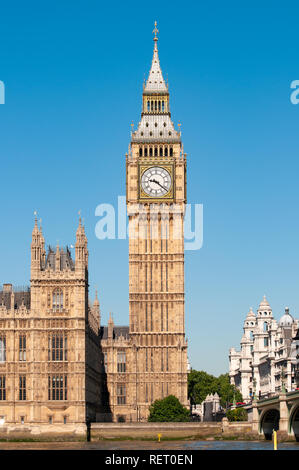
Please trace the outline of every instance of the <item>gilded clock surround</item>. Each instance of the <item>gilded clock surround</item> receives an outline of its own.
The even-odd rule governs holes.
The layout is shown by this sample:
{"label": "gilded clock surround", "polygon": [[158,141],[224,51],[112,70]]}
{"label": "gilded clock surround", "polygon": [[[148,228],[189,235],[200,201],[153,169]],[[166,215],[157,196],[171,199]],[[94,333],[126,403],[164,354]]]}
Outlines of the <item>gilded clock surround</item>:
{"label": "gilded clock surround", "polygon": [[[168,201],[173,202],[175,195],[174,172],[174,165],[170,163],[170,164],[161,163],[159,160],[155,160],[152,164],[146,163],[147,164],[139,163],[139,178],[138,183],[139,193],[138,197],[140,201],[145,200],[150,200],[150,202],[154,203],[163,201],[164,202]],[[169,191],[164,195],[156,197],[149,195],[143,190],[141,182],[143,174],[149,169],[154,167],[158,167],[166,169],[170,175],[171,179],[171,185]]]}

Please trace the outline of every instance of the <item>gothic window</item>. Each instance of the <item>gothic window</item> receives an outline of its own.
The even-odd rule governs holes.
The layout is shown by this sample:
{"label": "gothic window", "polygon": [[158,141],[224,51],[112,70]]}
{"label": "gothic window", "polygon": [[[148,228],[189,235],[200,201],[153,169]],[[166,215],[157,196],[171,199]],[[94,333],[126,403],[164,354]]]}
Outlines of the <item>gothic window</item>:
{"label": "gothic window", "polygon": [[165,267],[166,269],[166,292],[168,292],[168,267],[167,263]]}
{"label": "gothic window", "polygon": [[168,302],[166,305],[166,331],[168,331]]}
{"label": "gothic window", "polygon": [[67,376],[65,375],[49,375],[48,378],[48,400],[67,400]]}
{"label": "gothic window", "polygon": [[[163,149],[161,146],[159,150],[160,156],[160,157],[163,156]],[[162,133],[159,134],[162,135]]]}
{"label": "gothic window", "polygon": [[160,113],[161,110],[161,101],[159,101],[158,104],[158,109]]}
{"label": "gothic window", "polygon": [[63,361],[67,360],[67,336],[63,333],[51,333],[48,337],[48,360],[51,361]]}
{"label": "gothic window", "polygon": [[154,105],[153,101],[151,101],[151,110],[153,113],[153,105]]}
{"label": "gothic window", "polygon": [[155,113],[157,110],[157,101],[155,101]]}
{"label": "gothic window", "polygon": [[158,149],[156,146],[154,152],[156,158],[158,155]]}
{"label": "gothic window", "polygon": [[150,330],[153,331],[153,306],[151,302],[151,313],[150,311],[151,316],[150,320],[151,320]]}
{"label": "gothic window", "polygon": [[145,402],[148,402],[148,385],[146,382],[145,395]]}
{"label": "gothic window", "polygon": [[148,155],[148,151],[147,147],[145,147],[144,152],[144,156],[147,157]]}
{"label": "gothic window", "polygon": [[146,353],[146,357],[145,366],[145,370],[148,371],[148,351],[147,347],[145,351]]}
{"label": "gothic window", "polygon": [[147,101],[147,110],[149,113],[150,109],[150,101]]}
{"label": "gothic window", "polygon": [[26,360],[26,335],[19,335],[19,361],[25,362]]}
{"label": "gothic window", "polygon": [[56,289],[53,291],[52,302],[52,307],[54,311],[62,311],[63,309],[63,293],[62,289]]}
{"label": "gothic window", "polygon": [[0,375],[0,400],[6,400],[6,378],[3,374],[1,377]]}
{"label": "gothic window", "polygon": [[121,373],[126,372],[126,352],[124,351],[118,351],[117,354],[117,372]]}
{"label": "gothic window", "polygon": [[19,377],[19,400],[26,400],[26,376],[22,376],[24,375],[20,376]]}
{"label": "gothic window", "polygon": [[139,150],[139,156],[142,157],[142,147],[140,147]]}
{"label": "gothic window", "polygon": [[165,155],[167,158],[168,154],[168,149],[169,148],[165,147]]}
{"label": "gothic window", "polygon": [[162,101],[162,112],[164,112],[165,104],[164,106],[164,101]]}
{"label": "gothic window", "polygon": [[264,322],[263,326],[263,330],[264,332],[268,331],[268,323],[266,322]]}
{"label": "gothic window", "polygon": [[151,146],[149,149],[149,156],[152,157],[153,155],[153,150]]}
{"label": "gothic window", "polygon": [[170,156],[173,156],[173,147],[170,147]]}
{"label": "gothic window", "polygon": [[126,404],[126,385],[124,384],[117,384],[117,403],[118,405],[122,405]]}
{"label": "gothic window", "polygon": [[0,335],[0,362],[5,362],[6,360],[6,336],[4,335]]}

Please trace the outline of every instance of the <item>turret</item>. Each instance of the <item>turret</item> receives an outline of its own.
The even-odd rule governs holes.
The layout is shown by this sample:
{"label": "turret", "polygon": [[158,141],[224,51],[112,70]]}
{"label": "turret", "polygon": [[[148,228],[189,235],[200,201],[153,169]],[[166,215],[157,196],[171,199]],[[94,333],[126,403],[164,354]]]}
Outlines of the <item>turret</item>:
{"label": "turret", "polygon": [[40,231],[38,227],[37,221],[37,217],[35,217],[35,222],[34,227],[32,232],[31,255],[31,278],[38,274],[38,273],[42,268],[42,261],[44,250],[44,241],[43,236]]}
{"label": "turret", "polygon": [[81,216],[79,219],[79,225],[76,233],[75,256],[75,267],[76,271],[86,271],[84,270],[88,268],[88,257],[87,242],[87,238],[85,234],[84,225],[83,227],[81,220]]}
{"label": "turret", "polygon": [[108,339],[113,339],[113,335],[114,323],[111,312],[109,315],[108,326]]}
{"label": "turret", "polygon": [[93,309],[93,313],[96,318],[98,318],[99,328],[101,323],[100,312],[100,306],[98,296],[97,289],[95,293],[95,298],[92,309]]}

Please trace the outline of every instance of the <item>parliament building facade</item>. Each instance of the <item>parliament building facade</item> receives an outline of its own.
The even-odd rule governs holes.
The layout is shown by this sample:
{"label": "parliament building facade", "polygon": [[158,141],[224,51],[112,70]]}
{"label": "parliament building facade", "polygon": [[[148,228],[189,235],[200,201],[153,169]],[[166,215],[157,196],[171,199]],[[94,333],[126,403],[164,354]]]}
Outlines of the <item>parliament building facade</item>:
{"label": "parliament building facade", "polygon": [[183,223],[186,200],[186,155],[183,150],[180,131],[175,130],[170,114],[168,85],[164,81],[159,61],[157,43],[157,30],[155,25],[153,58],[149,76],[143,88],[141,120],[136,131],[132,132],[126,164],[127,209],[129,224],[129,326],[116,326],[110,314],[108,326],[101,326],[99,300],[90,301],[88,290],[88,251],[85,230],[80,218],[76,235],[75,260],[69,248],[51,247],[46,251],[42,228],[35,219],[31,247],[31,274],[30,287],[21,289],[5,283],[0,293],[0,429],[29,429],[31,433],[50,432],[54,429],[76,433],[84,432],[87,423],[94,421],[121,421],[134,422],[147,420],[151,403],[171,394],[176,395],[183,405],[188,406],[187,391],[187,343],[185,337],[184,264],[184,240]]}

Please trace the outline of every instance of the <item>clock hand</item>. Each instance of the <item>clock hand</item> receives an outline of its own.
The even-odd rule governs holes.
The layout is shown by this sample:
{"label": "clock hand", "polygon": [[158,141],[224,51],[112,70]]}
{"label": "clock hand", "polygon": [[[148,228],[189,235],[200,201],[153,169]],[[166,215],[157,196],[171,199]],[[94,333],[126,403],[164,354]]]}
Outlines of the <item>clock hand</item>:
{"label": "clock hand", "polygon": [[168,189],[164,187],[164,186],[159,183],[161,182],[156,181],[158,180],[153,179],[149,181],[152,182],[153,182],[157,184],[163,189],[167,191]]}

